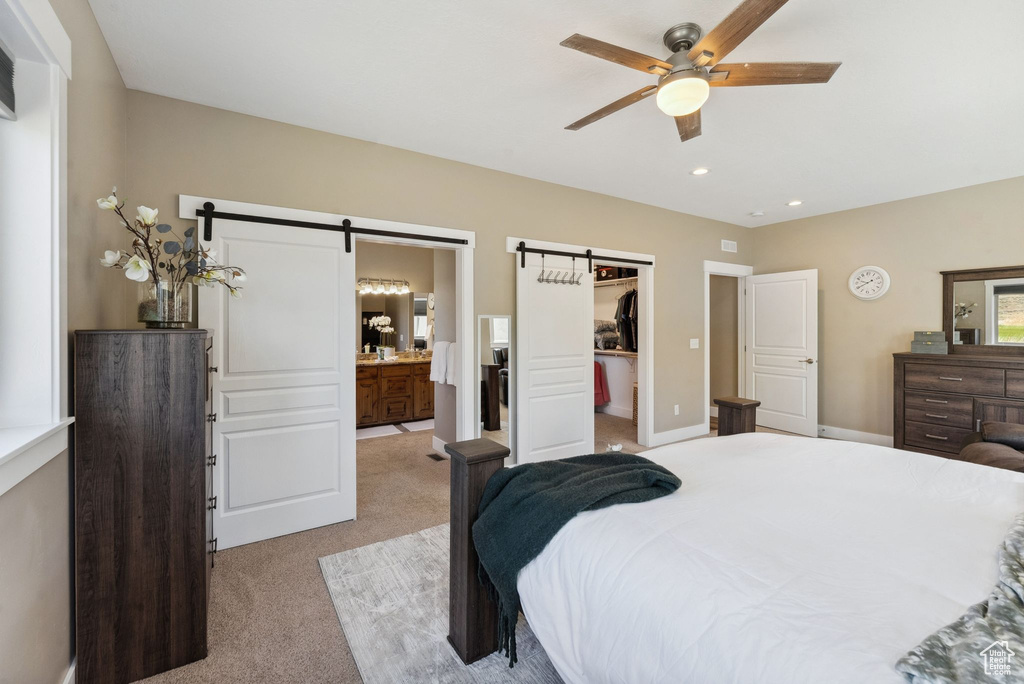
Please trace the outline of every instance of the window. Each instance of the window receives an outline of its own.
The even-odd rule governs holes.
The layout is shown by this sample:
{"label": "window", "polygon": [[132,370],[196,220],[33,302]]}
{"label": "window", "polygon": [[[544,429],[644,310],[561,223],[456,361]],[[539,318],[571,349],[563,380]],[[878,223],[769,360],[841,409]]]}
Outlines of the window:
{"label": "window", "polygon": [[[65,286],[66,274],[66,99],[71,43],[48,3],[33,3],[33,12],[12,11],[10,1],[0,0],[0,11],[5,41],[5,63],[13,63],[13,96],[9,92],[11,81],[5,81],[0,133],[0,253],[7,257],[0,278],[0,496],[67,447],[68,402],[67,397],[67,331]],[[0,71],[9,76],[8,67]]]}
{"label": "window", "polygon": [[998,285],[993,288],[993,309],[996,323],[995,340],[996,344],[1024,344],[1024,284],[1013,284],[1011,285]]}
{"label": "window", "polygon": [[495,317],[490,319],[490,345],[492,348],[509,346],[510,340],[510,317]]}

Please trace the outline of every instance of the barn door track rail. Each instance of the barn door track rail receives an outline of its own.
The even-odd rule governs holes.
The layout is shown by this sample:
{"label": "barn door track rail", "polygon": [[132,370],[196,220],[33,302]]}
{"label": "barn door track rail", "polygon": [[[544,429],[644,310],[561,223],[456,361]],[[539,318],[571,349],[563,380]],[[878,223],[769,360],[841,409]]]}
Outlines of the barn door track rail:
{"label": "barn door track rail", "polygon": [[344,219],[340,225],[263,216],[216,211],[214,203],[205,201],[202,209],[196,209],[196,215],[203,219],[203,240],[208,241],[212,240],[213,232],[213,219],[219,219],[331,231],[345,233],[345,248],[347,253],[351,253],[351,238],[352,234],[394,237],[436,243],[463,245],[469,244],[467,239],[438,236],[429,236],[413,233],[364,228],[353,226],[350,219]]}
{"label": "barn door track rail", "polygon": [[620,257],[596,255],[590,248],[583,252],[572,252],[541,248],[527,247],[525,241],[520,241],[515,250],[520,253],[520,268],[526,268],[526,253],[540,254],[541,256],[550,255],[587,259],[588,265],[588,273],[593,273],[593,261],[625,263],[647,266],[654,266],[652,261],[631,259]]}

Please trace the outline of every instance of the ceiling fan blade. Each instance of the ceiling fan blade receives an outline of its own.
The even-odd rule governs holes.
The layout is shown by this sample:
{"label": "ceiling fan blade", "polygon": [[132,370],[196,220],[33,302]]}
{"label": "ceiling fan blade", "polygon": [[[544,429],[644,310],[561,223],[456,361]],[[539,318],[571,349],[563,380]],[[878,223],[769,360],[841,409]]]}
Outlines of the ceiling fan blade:
{"label": "ceiling fan blade", "polygon": [[708,65],[713,66],[733,50],[755,30],[785,4],[788,0],[746,0],[737,7],[718,25],[698,41],[688,53],[688,58],[693,61],[706,51],[713,55]]}
{"label": "ceiling fan blade", "polygon": [[701,135],[701,111],[699,110],[687,115],[675,117],[677,128],[681,141],[683,142]]}
{"label": "ceiling fan blade", "polygon": [[728,75],[723,79],[710,78],[709,85],[716,87],[823,83],[827,83],[842,63],[825,63],[794,62],[790,63],[738,63],[730,64],[720,63],[709,73],[714,74],[724,73]]}
{"label": "ceiling fan blade", "polygon": [[640,101],[652,94],[657,90],[657,86],[653,85],[649,85],[622,98],[565,127],[566,130],[578,130],[583,127],[597,121],[630,105]]}
{"label": "ceiling fan blade", "polygon": [[647,73],[658,73],[655,68],[662,70],[672,70],[672,65],[662,60],[579,34],[574,34],[560,43],[560,45],[573,49]]}

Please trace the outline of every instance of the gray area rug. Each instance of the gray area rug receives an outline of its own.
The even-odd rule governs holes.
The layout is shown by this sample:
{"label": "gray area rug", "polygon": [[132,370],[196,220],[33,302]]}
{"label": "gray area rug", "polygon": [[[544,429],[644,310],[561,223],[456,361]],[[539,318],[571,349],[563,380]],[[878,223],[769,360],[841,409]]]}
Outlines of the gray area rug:
{"label": "gray area rug", "polygon": [[444,524],[415,533],[320,558],[319,563],[342,627],[363,680],[367,684],[385,684],[431,682],[458,684],[521,682],[561,684],[561,680],[522,616],[516,629],[518,661],[511,670],[506,658],[496,653],[469,666],[463,664],[447,641],[449,586],[449,526]]}

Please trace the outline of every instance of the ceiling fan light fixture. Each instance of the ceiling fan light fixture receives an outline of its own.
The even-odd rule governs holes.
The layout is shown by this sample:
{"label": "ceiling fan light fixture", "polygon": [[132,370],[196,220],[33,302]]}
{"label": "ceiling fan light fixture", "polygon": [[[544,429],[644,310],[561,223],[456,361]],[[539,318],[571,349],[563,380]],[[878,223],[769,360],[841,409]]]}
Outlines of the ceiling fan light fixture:
{"label": "ceiling fan light fixture", "polygon": [[706,75],[700,70],[689,69],[675,72],[664,77],[659,84],[656,99],[658,107],[666,114],[674,117],[688,115],[700,109],[709,97],[710,88]]}

